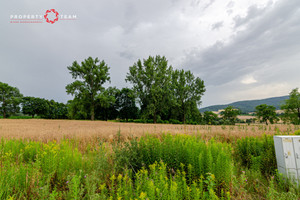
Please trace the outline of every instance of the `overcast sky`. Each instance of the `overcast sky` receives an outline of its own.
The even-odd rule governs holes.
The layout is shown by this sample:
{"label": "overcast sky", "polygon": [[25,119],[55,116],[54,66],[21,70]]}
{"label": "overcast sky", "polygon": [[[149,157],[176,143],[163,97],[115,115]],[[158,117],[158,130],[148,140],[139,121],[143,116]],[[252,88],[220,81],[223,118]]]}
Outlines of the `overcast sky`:
{"label": "overcast sky", "polygon": [[[300,0],[241,0],[237,1],[221,0],[156,0],[149,1],[139,0],[113,0],[33,1],[29,0],[21,1],[12,0],[0,2],[0,81],[19,88],[25,96],[35,96],[65,102],[73,97],[66,95],[65,86],[73,81],[67,69],[75,59],[79,62],[90,56],[104,60],[110,68],[111,83],[106,86],[127,87],[132,86],[124,80],[129,67],[139,59],[146,58],[150,55],[165,55],[174,68],[190,70],[197,76],[204,80],[206,88],[201,107],[217,104],[224,104],[239,100],[258,99],[287,95],[292,89],[300,86]],[[44,15],[47,9],[54,9],[61,15],[76,15],[76,20],[59,20],[53,24],[48,23],[44,20],[40,23],[10,23],[10,15]]]}

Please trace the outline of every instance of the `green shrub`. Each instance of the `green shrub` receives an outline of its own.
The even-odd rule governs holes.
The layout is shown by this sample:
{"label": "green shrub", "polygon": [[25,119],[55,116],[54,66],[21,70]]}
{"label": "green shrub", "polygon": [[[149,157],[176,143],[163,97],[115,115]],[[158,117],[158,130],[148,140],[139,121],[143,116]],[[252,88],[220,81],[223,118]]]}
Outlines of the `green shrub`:
{"label": "green shrub", "polygon": [[257,168],[255,169],[262,171],[260,172],[266,176],[269,176],[274,174],[277,168],[275,151],[274,144],[273,136],[269,136],[265,135],[262,137],[247,137],[240,139],[239,138],[234,146],[234,156],[235,160],[241,164],[243,166],[249,168]]}
{"label": "green shrub", "polygon": [[297,129],[294,133],[294,135],[300,135],[300,128],[298,131]]}
{"label": "green shrub", "polygon": [[[208,173],[214,174],[216,178],[217,189],[221,190],[222,189],[228,190],[231,179],[232,169],[231,146],[225,143],[218,143],[214,141],[207,143],[195,137],[184,135],[175,135],[167,134],[161,136],[161,139],[149,135],[145,137],[142,137],[139,142],[135,139],[128,142],[121,148],[115,148],[117,166],[125,166],[129,169],[131,169],[135,172],[156,162],[162,161],[167,164],[170,171],[183,170],[192,174],[189,181],[192,181],[202,177],[206,178]],[[187,168],[191,165],[190,169]]]}

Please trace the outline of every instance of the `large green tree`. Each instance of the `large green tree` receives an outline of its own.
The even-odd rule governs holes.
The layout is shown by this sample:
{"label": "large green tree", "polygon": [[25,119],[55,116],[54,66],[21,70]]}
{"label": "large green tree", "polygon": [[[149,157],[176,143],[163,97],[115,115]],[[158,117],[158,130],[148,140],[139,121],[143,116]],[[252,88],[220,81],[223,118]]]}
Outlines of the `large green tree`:
{"label": "large green tree", "polygon": [[117,93],[116,98],[116,105],[119,112],[119,115],[120,119],[125,119],[127,122],[128,120],[129,119],[136,119],[138,116],[138,108],[136,105],[136,98],[133,90],[132,90],[128,88],[122,88],[122,90]]}
{"label": "large green tree", "polygon": [[270,105],[262,104],[257,106],[256,107],[256,113],[257,117],[260,122],[265,122],[267,126],[269,121],[271,124],[275,123],[278,119],[276,115],[276,107]]}
{"label": "large green tree", "polygon": [[203,122],[206,124],[211,125],[215,125],[218,120],[218,115],[214,113],[211,111],[205,111],[203,114]]}
{"label": "large green tree", "polygon": [[201,98],[205,91],[204,81],[199,78],[199,77],[194,78],[196,77],[189,71],[179,70],[175,70],[172,74],[172,87],[174,94],[176,105],[179,109],[178,110],[180,114],[182,122],[185,123],[187,115],[192,112],[193,108],[195,111],[195,107],[200,106],[201,102]]}
{"label": "large green tree", "polygon": [[169,105],[170,95],[172,95],[171,90],[171,81],[172,67],[168,65],[167,58],[159,56],[153,57],[149,56],[148,59],[144,59],[143,61],[139,60],[132,66],[129,69],[129,73],[127,73],[126,80],[133,84],[133,89],[138,97],[141,108],[142,114],[147,117],[152,116],[154,123],[156,123],[161,114],[163,109],[166,109]]}
{"label": "large green tree", "polygon": [[46,100],[46,101],[48,105],[48,109],[46,113],[41,115],[42,118],[53,119],[66,119],[67,117],[68,112],[68,108],[66,104],[57,102],[53,100]]}
{"label": "large green tree", "polygon": [[109,88],[105,89],[102,93],[97,96],[96,100],[97,104],[96,109],[96,117],[99,119],[105,120],[112,119],[116,119],[118,114],[117,108],[115,103],[116,101],[116,96],[119,91],[117,88],[113,87],[107,87]]}
{"label": "large green tree", "polygon": [[20,108],[19,105],[21,101],[22,97],[22,95],[19,90],[18,88],[10,86],[6,83],[4,83],[0,82],[0,111],[2,114],[4,119],[5,117],[6,119],[7,115],[13,114],[19,112]]}
{"label": "large green tree", "polygon": [[22,112],[31,116],[32,116],[33,119],[35,115],[46,115],[46,114],[49,109],[49,105],[45,99],[35,97],[31,97],[27,96],[28,97],[23,97],[21,105],[22,105]]}
{"label": "large green tree", "polygon": [[72,76],[72,78],[76,80],[72,83],[67,85],[66,88],[67,93],[75,96],[76,101],[78,101],[83,104],[87,104],[90,110],[91,121],[95,119],[95,108],[97,103],[96,99],[104,90],[103,84],[108,81],[110,81],[109,72],[108,73],[109,68],[103,60],[101,62],[98,58],[92,59],[94,58],[90,57],[84,60],[81,65],[75,60],[72,65],[67,68]]}
{"label": "large green tree", "polygon": [[240,113],[240,110],[236,109],[231,106],[229,106],[225,108],[225,110],[220,113],[222,117],[225,121],[225,124],[227,120],[227,124],[228,123],[232,125],[234,125],[236,121],[237,117]]}
{"label": "large green tree", "polygon": [[285,100],[285,104],[281,106],[281,109],[284,110],[284,118],[291,122],[295,124],[300,124],[300,94],[298,88],[296,88],[292,90],[289,95],[289,99]]}

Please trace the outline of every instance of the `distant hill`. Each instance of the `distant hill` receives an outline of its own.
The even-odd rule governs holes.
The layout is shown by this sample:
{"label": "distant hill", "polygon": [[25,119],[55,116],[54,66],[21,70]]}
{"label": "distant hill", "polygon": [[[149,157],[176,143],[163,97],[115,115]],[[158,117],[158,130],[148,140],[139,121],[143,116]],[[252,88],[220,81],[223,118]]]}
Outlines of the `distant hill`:
{"label": "distant hill", "polygon": [[255,107],[259,105],[264,104],[275,106],[278,111],[280,109],[280,105],[284,103],[284,99],[285,100],[289,98],[289,96],[282,96],[280,97],[275,97],[258,100],[250,100],[240,101],[224,105],[218,105],[210,106],[203,108],[200,109],[200,112],[211,111],[217,111],[221,109],[225,109],[228,106],[232,106],[236,108],[238,108],[244,113],[254,112],[255,111]]}

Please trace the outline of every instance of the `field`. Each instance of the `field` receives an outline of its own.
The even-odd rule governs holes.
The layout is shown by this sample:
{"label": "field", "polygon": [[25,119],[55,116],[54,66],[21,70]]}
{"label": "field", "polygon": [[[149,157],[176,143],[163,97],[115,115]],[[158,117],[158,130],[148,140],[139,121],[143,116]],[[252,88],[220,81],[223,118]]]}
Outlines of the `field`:
{"label": "field", "polygon": [[0,163],[1,167],[0,176],[0,199],[167,199],[299,199],[300,191],[296,184],[284,178],[276,172],[276,162],[272,135],[277,134],[292,134],[299,131],[300,126],[277,124],[268,126],[260,124],[253,125],[217,126],[117,123],[118,122],[57,120],[27,119],[0,119]]}
{"label": "field", "polygon": [[228,139],[233,138],[239,138],[249,136],[260,136],[265,133],[266,134],[271,135],[283,133],[287,134],[292,133],[300,128],[300,126],[278,124],[265,126],[267,125],[261,124],[249,125],[243,124],[232,126],[225,125],[221,126],[197,125],[182,125],[160,124],[149,124],[127,123],[96,121],[55,120],[33,119],[0,119],[0,137],[8,138],[33,139],[31,140],[47,142],[52,140],[56,140],[58,141],[64,138],[75,138],[88,141],[97,138],[108,140],[112,139],[120,132],[123,138],[140,137],[146,134],[158,134],[165,133],[198,135],[204,138],[217,137]]}

